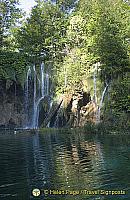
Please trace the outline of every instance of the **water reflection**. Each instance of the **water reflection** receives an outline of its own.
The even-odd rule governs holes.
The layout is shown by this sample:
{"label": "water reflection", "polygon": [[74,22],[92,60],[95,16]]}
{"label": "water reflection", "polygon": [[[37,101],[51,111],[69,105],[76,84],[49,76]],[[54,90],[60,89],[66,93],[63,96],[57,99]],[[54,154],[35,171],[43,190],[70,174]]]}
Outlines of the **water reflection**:
{"label": "water reflection", "polygon": [[126,190],[127,194],[125,195],[120,195],[116,196],[117,199],[130,199],[130,195],[129,191],[130,187],[130,144],[130,136],[94,136],[81,133],[59,133],[56,131],[52,133],[38,133],[32,134],[28,132],[20,132],[19,134],[15,135],[11,133],[0,134],[0,199],[17,199],[21,200],[38,199],[61,199],[59,200],[66,199],[66,200],[73,199],[105,199],[103,200],[116,199],[114,195],[88,195],[84,194],[80,195],[55,195],[53,194],[49,195],[42,194],[38,197],[32,196],[32,190],[35,188],[39,188],[44,194],[44,190],[64,190],[70,191],[77,190],[75,191],[88,190]]}

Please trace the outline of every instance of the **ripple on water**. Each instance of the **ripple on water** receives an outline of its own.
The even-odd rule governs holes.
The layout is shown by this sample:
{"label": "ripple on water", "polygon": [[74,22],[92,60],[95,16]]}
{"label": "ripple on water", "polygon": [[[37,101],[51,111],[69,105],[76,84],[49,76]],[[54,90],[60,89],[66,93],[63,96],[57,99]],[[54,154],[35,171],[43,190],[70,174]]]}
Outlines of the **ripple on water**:
{"label": "ripple on water", "polygon": [[[33,199],[31,192],[33,188],[54,189],[68,189],[72,190],[87,189],[91,190],[94,189],[104,189],[108,190],[117,189],[124,189],[128,191],[130,190],[130,161],[129,157],[130,149],[127,143],[130,140],[125,140],[115,136],[115,138],[100,136],[101,137],[88,136],[82,133],[68,134],[57,133],[35,134],[25,133],[20,132],[15,135],[10,133],[8,134],[0,134],[0,199],[4,199],[11,200],[16,199],[20,200]],[[104,196],[87,196],[73,196],[75,197],[66,196],[62,199],[70,200],[75,199],[79,200],[84,199],[94,200],[99,199],[106,200]],[[118,200],[122,198],[128,200],[130,199],[130,192],[125,196],[118,196]],[[47,197],[43,198],[49,200],[54,199],[60,199],[60,197]],[[107,196],[107,200],[113,199],[116,197]],[[118,145],[113,145],[113,143],[118,143]]]}

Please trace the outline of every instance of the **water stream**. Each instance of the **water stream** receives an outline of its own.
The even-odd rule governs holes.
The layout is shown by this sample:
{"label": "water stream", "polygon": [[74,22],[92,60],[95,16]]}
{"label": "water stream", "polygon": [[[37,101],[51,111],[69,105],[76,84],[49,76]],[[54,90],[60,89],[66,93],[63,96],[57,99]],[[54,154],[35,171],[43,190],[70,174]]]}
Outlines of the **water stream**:
{"label": "water stream", "polygon": [[93,82],[94,84],[94,99],[93,100],[96,105],[97,103],[97,64],[95,64],[94,67]]}
{"label": "water stream", "polygon": [[43,98],[44,96],[45,89],[44,82],[45,84],[44,76],[45,78],[44,69],[44,63],[41,63],[41,67],[40,65],[41,71],[41,94]]}
{"label": "water stream", "polygon": [[34,77],[34,81],[33,96],[33,109],[32,122],[31,126],[33,126],[30,128],[36,128],[36,121],[37,107],[37,102],[35,101],[37,101],[36,97],[37,91],[37,75],[35,65],[33,67]]}
{"label": "water stream", "polygon": [[[46,73],[45,74],[44,63],[41,63],[40,68],[40,76],[39,78],[36,69],[36,67],[35,64],[31,70],[31,67],[30,66],[27,72],[26,80],[25,93],[25,101],[26,109],[27,119],[26,126],[24,127],[34,129],[38,128],[38,124],[39,114],[40,111],[39,106],[42,100],[44,100],[44,97],[47,96],[49,100],[49,92],[50,88],[49,83],[49,75],[50,74]],[[33,88],[29,87],[29,77],[32,76],[33,76]],[[29,99],[29,97],[31,98],[29,94],[32,93],[33,91],[33,100],[32,98],[33,103],[31,106],[31,99]],[[28,114],[31,113],[31,115]],[[49,105],[49,102],[48,103]]]}
{"label": "water stream", "polygon": [[96,123],[99,123],[100,122],[101,108],[102,108],[105,95],[108,88],[108,83],[106,83],[106,85],[102,93],[101,98],[99,103],[98,104],[97,97],[97,73],[99,69],[100,71],[99,66],[100,68],[100,62],[96,63],[94,65],[93,82],[93,91],[94,89],[93,101],[95,104],[97,108],[96,115]]}
{"label": "water stream", "polygon": [[101,109],[103,105],[104,98],[108,87],[108,85],[107,83],[102,93],[101,99],[99,105],[97,112],[97,121],[100,122]]}
{"label": "water stream", "polygon": [[29,83],[31,76],[31,68],[30,65],[27,71],[25,85],[25,90],[24,88],[25,92],[25,110],[26,116],[25,127],[27,127],[29,123]]}

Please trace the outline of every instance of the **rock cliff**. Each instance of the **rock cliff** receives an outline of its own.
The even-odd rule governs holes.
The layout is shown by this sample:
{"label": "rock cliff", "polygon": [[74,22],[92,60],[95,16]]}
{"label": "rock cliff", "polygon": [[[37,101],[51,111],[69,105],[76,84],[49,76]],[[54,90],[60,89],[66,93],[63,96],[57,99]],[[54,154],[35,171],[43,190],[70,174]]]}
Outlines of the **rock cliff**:
{"label": "rock cliff", "polygon": [[25,116],[24,111],[24,104],[23,106],[24,100],[24,93],[22,88],[20,84],[15,81],[6,80],[2,79],[4,80],[0,80],[0,128],[7,128],[22,127],[24,123]]}

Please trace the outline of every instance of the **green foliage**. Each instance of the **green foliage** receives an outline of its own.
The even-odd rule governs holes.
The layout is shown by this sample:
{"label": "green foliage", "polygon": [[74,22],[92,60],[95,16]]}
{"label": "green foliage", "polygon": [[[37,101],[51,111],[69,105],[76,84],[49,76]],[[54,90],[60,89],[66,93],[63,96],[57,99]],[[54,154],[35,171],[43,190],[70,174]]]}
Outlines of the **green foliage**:
{"label": "green foliage", "polygon": [[1,0],[0,5],[0,14],[1,12],[0,19],[0,48],[1,50],[5,50],[7,48],[11,47],[11,41],[9,40],[9,36],[11,40],[11,33],[12,29],[16,26],[16,23],[19,23],[19,19],[22,17],[21,10],[17,7],[19,3],[19,0]]}
{"label": "green foliage", "polygon": [[129,111],[130,113],[130,95],[129,91],[130,85],[130,77],[126,76],[122,77],[124,78],[120,78],[113,83],[112,88],[111,97],[111,101],[110,105],[111,109],[113,109],[118,113],[122,112],[123,111],[128,113]]}
{"label": "green foliage", "polygon": [[130,49],[129,41],[130,35],[130,16],[129,14],[130,8],[129,4],[121,0],[81,0],[77,1],[73,0],[51,0],[45,1],[41,0],[37,0],[37,5],[32,9],[31,14],[23,23],[21,27],[17,27],[16,24],[19,20],[21,13],[17,6],[18,1],[7,0],[7,1],[2,0],[0,6],[2,13],[1,17],[2,21],[2,25],[0,31],[1,52],[0,71],[0,77],[3,77],[7,79],[14,79],[16,76],[19,80],[24,79],[24,72],[28,63],[28,62],[37,63],[44,61],[52,76],[53,90],[59,94],[66,90],[67,91],[73,90],[78,87],[81,89],[82,85],[82,81],[87,80],[93,72],[95,62],[96,63],[100,63],[100,78],[104,83],[108,82],[112,82],[110,99],[111,103],[106,102],[106,104],[111,111],[117,114],[123,112],[128,113],[130,109],[129,106],[129,84],[128,73],[130,65],[129,61]]}
{"label": "green foliage", "polygon": [[17,80],[21,82],[22,84],[23,82],[25,69],[26,69],[27,62],[27,58],[23,55],[19,53],[13,52],[0,52],[0,78],[3,78],[13,80]]}
{"label": "green foliage", "polygon": [[[104,80],[106,77],[109,79],[116,76],[122,72],[127,71],[129,62],[128,59],[128,54],[127,50],[128,48],[128,44],[125,39],[126,39],[127,35],[127,27],[128,23],[124,23],[124,18],[127,22],[126,18],[128,18],[128,10],[124,8],[124,3],[121,1],[112,2],[111,0],[104,1],[100,0],[96,1],[92,1],[91,10],[90,9],[91,19],[89,16],[87,20],[86,21],[86,26],[85,24],[87,35],[86,44],[86,48],[88,48],[88,52],[92,55],[94,61],[95,60],[99,61],[102,65],[102,75]],[[122,15],[124,14],[123,21],[122,19]]]}
{"label": "green foliage", "polygon": [[119,129],[125,130],[130,128],[129,118],[130,116],[130,89],[129,91],[130,85],[130,78],[128,73],[122,77],[118,77],[118,79],[113,80],[111,84],[111,89],[109,90],[108,97],[106,100],[105,104],[104,121],[105,125],[106,123],[106,127],[109,127],[110,125],[110,129],[112,129],[121,130]]}
{"label": "green foliage", "polygon": [[111,88],[111,95],[108,103],[106,99],[106,108],[110,111],[109,115],[116,116],[119,121],[121,120],[121,116],[126,114],[126,121],[121,123],[124,128],[124,124],[128,121],[126,112],[127,114],[130,109],[130,97],[129,90],[130,86],[129,82],[128,73],[130,68],[129,57],[129,39],[130,35],[129,28],[130,21],[129,10],[130,8],[127,4],[120,0],[113,1],[109,0],[106,1],[100,0],[95,1],[95,0],[88,1],[80,0],[77,7],[76,11],[69,16],[69,23],[67,27],[66,36],[66,55],[62,63],[58,65],[58,72],[57,81],[58,83],[56,87],[61,92],[68,88],[72,89],[77,88],[78,84],[82,83],[82,80],[87,80],[90,75],[89,72],[93,73],[93,64],[99,61],[101,65],[100,68],[101,80],[104,82],[112,82],[114,83]]}
{"label": "green foliage", "polygon": [[64,40],[63,36],[65,32],[66,26],[66,19],[65,15],[61,12],[57,6],[51,3],[46,2],[42,2],[40,1],[32,10],[31,16],[27,20],[20,30],[18,30],[17,39],[18,43],[18,47],[21,51],[25,52],[29,55],[35,55],[39,57],[42,55],[46,55],[46,60],[49,56],[49,59],[55,59],[58,55],[58,60],[62,56],[61,53],[62,49],[64,45]]}
{"label": "green foliage", "polygon": [[[124,28],[125,28],[120,17],[119,12],[117,8],[121,9],[119,8],[121,7],[117,7],[117,4],[112,4],[111,8],[110,5],[111,1],[110,3],[108,0],[108,7],[105,6],[107,5],[103,5],[99,7],[99,14],[98,12],[99,18],[98,16],[97,22],[94,26],[96,30],[97,34],[96,36],[95,34],[95,39],[94,50],[97,55],[100,59],[100,62],[103,63],[102,74],[105,77],[112,78],[116,77],[121,73],[126,72],[128,69],[128,63],[129,65],[127,49],[127,44],[125,40],[126,35],[125,30],[123,33]],[[118,6],[120,6],[119,3]]]}
{"label": "green foliage", "polygon": [[75,7],[77,0],[51,0],[51,2],[55,3],[60,9],[62,12],[69,13],[71,9],[73,9]]}
{"label": "green foliage", "polygon": [[69,23],[67,27],[66,36],[67,39],[65,48],[66,52],[66,56],[61,64],[61,69],[58,68],[58,85],[62,88],[66,87],[65,81],[67,82],[67,86],[72,87],[85,78],[86,80],[90,74],[87,72],[92,72],[94,63],[100,62],[101,66],[101,77],[103,81],[109,81],[114,78],[117,78],[120,74],[125,73],[129,70],[129,56],[128,48],[129,44],[126,38],[128,38],[128,28],[129,14],[128,16],[129,9],[127,5],[121,1],[112,2],[111,0],[104,1],[100,0],[95,1],[95,0],[88,1],[80,0],[77,7],[76,11],[70,15],[69,19]]}
{"label": "green foliage", "polygon": [[0,13],[1,11],[0,20],[1,25],[0,28],[0,78],[2,78],[14,80],[19,79],[19,81],[22,81],[24,76],[23,72],[25,69],[25,65],[26,61],[24,56],[18,53],[18,50],[16,53],[15,43],[15,39],[12,33],[14,32],[17,27],[16,24],[18,24],[21,17],[21,10],[17,7],[19,3],[19,1],[17,0],[2,0],[0,3]]}

